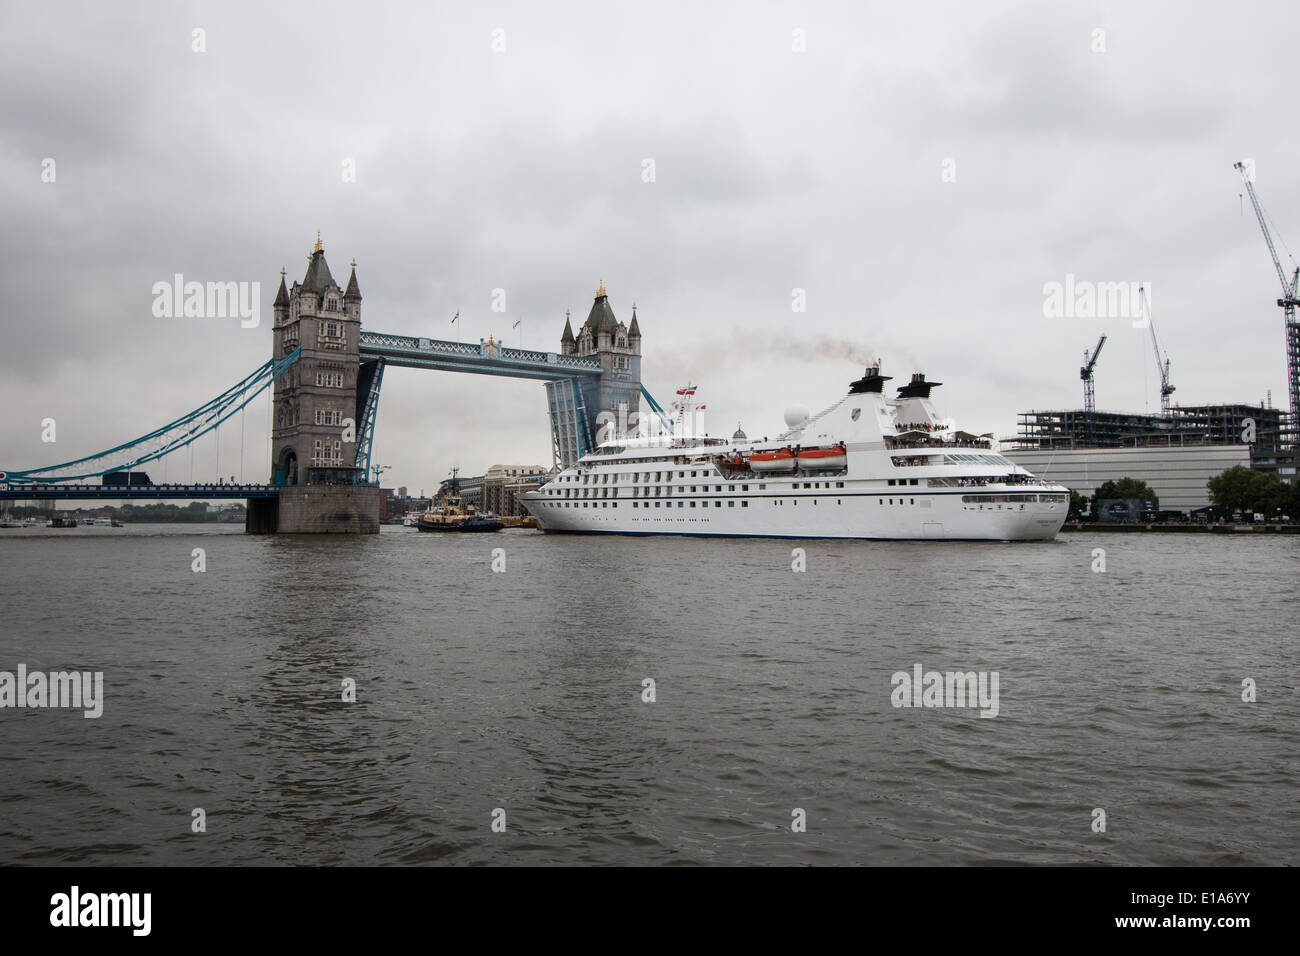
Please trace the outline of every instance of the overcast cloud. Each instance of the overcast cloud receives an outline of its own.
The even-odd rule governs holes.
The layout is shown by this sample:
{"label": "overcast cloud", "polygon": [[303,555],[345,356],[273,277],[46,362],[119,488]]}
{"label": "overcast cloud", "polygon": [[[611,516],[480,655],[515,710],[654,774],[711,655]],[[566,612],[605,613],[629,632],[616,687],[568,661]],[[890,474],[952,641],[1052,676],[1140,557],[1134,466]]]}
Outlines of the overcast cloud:
{"label": "overcast cloud", "polygon": [[[946,384],[934,394],[941,410],[972,431],[1013,435],[1019,410],[1080,406],[1079,364],[1100,333],[1111,334],[1095,375],[1099,408],[1141,410],[1159,405],[1148,333],[1121,319],[1044,318],[1043,283],[1066,278],[1151,283],[1155,320],[1181,402],[1286,400],[1277,278],[1232,162],[1254,158],[1259,193],[1285,240],[1300,244],[1300,157],[1292,125],[1300,15],[1293,4],[721,3],[644,4],[0,3],[0,330],[1,468],[36,467],[106,448],[171,420],[216,394],[270,357],[270,306],[282,266],[300,280],[318,228],[336,280],[356,259],[365,329],[454,339],[451,315],[461,312],[465,340],[493,335],[531,347],[557,350],[566,308],[581,323],[603,278],[618,318],[629,322],[634,300],[644,337],[643,381],[663,401],[688,377],[699,382],[713,432],[775,433],[787,405],[828,406],[859,374],[862,355],[880,355],[897,380],[917,369]],[[374,449],[386,484],[431,490],[453,464],[477,474],[493,463],[551,463],[543,387],[535,382],[393,368],[386,374]],[[260,280],[263,323],[153,317],[151,285],[178,272],[193,280]],[[268,403],[260,400],[244,421],[244,477],[267,478]],[[239,471],[239,421],[221,429],[221,474]],[[215,474],[213,441],[195,452],[195,476]],[[57,419],[58,444],[41,444],[41,419]],[[188,478],[189,456],[167,465],[170,478]],[[490,311],[494,288],[506,289],[507,313]],[[791,311],[793,289],[806,289],[807,312]],[[343,159],[356,160],[356,183],[342,182]],[[57,181],[41,182],[44,159],[56,160]],[[806,30],[807,52],[792,51],[793,30]],[[192,52],[194,28],[205,30],[206,53]],[[655,160],[655,182],[641,180],[644,159]],[[492,51],[493,29],[504,30],[505,52]]]}

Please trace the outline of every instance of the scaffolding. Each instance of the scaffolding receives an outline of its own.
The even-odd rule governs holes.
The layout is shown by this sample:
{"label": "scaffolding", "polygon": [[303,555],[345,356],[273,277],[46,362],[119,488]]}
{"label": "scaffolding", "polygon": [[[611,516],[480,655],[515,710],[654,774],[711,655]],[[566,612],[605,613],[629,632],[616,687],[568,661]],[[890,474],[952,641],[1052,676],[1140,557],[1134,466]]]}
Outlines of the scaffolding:
{"label": "scaffolding", "polygon": [[1242,404],[1175,406],[1166,415],[1081,410],[1033,410],[1019,413],[1018,435],[1006,444],[1011,449],[1050,449],[1188,446],[1251,443],[1256,451],[1278,451],[1282,446],[1284,415],[1280,409]]}

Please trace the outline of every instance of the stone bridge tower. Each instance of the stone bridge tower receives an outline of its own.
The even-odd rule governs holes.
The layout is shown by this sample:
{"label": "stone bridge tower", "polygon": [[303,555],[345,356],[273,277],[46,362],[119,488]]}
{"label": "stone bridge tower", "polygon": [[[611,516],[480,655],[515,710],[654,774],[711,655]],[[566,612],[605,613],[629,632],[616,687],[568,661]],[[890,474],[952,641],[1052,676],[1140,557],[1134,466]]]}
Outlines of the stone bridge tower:
{"label": "stone bridge tower", "polygon": [[626,326],[615,316],[602,280],[599,286],[588,318],[575,337],[568,315],[561,341],[561,354],[597,357],[603,367],[599,380],[588,380],[582,388],[593,444],[628,432],[636,434],[641,398],[641,336],[634,303],[630,324]]}
{"label": "stone bridge tower", "polygon": [[346,290],[339,287],[329,271],[319,234],[303,280],[286,289],[284,273],[274,302],[273,353],[276,362],[300,348],[300,358],[277,379],[273,391],[272,482],[281,488],[274,528],[255,527],[250,514],[250,530],[277,530],[281,532],[378,532],[378,489],[363,485],[367,477],[356,468],[357,404],[361,298],[354,265]]}

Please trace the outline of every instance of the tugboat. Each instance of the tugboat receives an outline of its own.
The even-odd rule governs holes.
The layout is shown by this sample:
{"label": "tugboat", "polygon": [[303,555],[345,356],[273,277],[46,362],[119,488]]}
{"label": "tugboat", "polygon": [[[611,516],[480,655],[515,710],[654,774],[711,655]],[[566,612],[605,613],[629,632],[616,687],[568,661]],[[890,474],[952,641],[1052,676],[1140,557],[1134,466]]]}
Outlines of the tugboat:
{"label": "tugboat", "polygon": [[459,487],[457,479],[458,469],[453,468],[449,494],[443,501],[442,508],[432,508],[416,521],[417,530],[423,532],[497,532],[505,526],[492,515],[478,513],[474,505],[464,505],[459,494]]}

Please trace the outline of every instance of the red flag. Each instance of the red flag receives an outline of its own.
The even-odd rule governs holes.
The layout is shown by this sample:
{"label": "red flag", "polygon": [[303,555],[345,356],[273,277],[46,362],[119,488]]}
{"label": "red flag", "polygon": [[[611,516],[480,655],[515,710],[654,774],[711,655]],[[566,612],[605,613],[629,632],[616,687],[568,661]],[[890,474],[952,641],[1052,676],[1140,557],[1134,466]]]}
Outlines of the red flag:
{"label": "red flag", "polygon": [[521,323],[522,319],[519,320],[518,320],[512,325],[512,329],[517,328],[520,323]]}
{"label": "red flag", "polygon": [[451,324],[455,324],[458,318],[459,314],[459,312],[457,312],[451,321]]}

